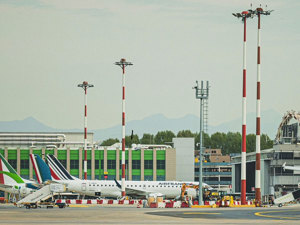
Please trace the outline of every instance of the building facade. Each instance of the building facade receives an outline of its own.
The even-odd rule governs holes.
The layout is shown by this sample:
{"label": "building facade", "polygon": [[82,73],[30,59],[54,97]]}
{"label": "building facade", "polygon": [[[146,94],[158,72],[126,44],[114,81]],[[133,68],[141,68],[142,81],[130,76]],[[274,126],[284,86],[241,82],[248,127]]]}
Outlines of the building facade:
{"label": "building facade", "polygon": [[[221,149],[205,149],[204,152],[203,173],[202,172],[203,180],[203,181],[212,187],[220,191],[225,191],[230,192],[231,187],[232,183],[232,167],[230,161],[230,156],[228,155],[222,155]],[[196,152],[195,165],[195,181],[199,181],[199,159],[198,157],[199,151]]]}
{"label": "building facade", "polygon": [[[176,170],[174,160],[176,160],[176,150],[172,148],[160,149],[159,150],[155,149],[140,149],[134,150],[130,149],[126,149],[126,180],[146,180],[152,181],[176,180]],[[43,157],[47,154],[54,154],[58,159],[72,175],[82,179],[83,177],[83,169],[84,151],[80,148],[74,149],[70,148],[62,149],[53,148],[55,149],[44,148],[40,149],[32,148],[1,148],[0,152],[23,178],[31,179],[35,179],[34,171],[29,158],[29,153],[37,154]],[[104,172],[108,172],[108,180],[121,179],[121,149],[112,149],[104,147],[99,149],[92,148],[87,151],[88,169],[88,179],[104,179]]]}
{"label": "building facade", "polygon": [[[284,144],[277,144],[279,145],[274,145],[272,149],[265,150],[261,151],[261,192],[262,196],[274,195],[277,197],[287,192],[290,192],[298,189],[298,185],[300,184],[300,171],[286,170],[283,169],[283,165],[285,162],[287,166],[300,166],[300,145]],[[248,153],[246,157],[246,193],[255,193],[255,166],[256,156],[255,152],[251,153]],[[241,160],[240,156],[232,158],[233,170],[233,192],[240,192],[241,182],[240,178],[241,164]]]}
{"label": "building facade", "polygon": [[176,167],[176,169],[174,172],[176,176],[176,180],[179,181],[193,181],[194,179],[194,138],[184,138],[180,137],[182,138],[173,138],[172,140],[174,147],[176,150],[176,161],[173,161]]}

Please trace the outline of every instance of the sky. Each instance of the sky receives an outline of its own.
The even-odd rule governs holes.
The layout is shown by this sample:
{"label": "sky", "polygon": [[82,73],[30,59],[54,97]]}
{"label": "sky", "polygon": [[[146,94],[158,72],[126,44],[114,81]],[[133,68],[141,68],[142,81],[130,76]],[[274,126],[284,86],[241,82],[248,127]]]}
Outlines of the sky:
{"label": "sky", "polygon": [[[86,80],[96,87],[88,89],[88,128],[99,129],[110,127],[121,123],[121,94],[122,70],[113,63],[123,58],[135,65],[126,68],[126,121],[139,120],[159,112],[169,118],[178,118],[190,114],[199,115],[199,100],[195,100],[195,80],[210,81],[209,112],[209,125],[217,125],[241,117],[242,109],[242,65],[243,23],[231,15],[235,12],[240,12],[250,8],[250,2],[255,9],[262,2],[255,0],[117,0],[0,0],[0,74],[1,78],[0,99],[1,108],[0,121],[20,120],[31,116],[52,127],[64,129],[83,127],[83,115],[84,91],[76,86]],[[299,17],[300,1],[294,0],[274,0],[263,2],[263,7],[274,10],[270,16],[263,16],[261,34],[261,111],[272,109],[283,114],[289,109],[300,110],[300,102],[296,99],[299,93],[300,23]],[[257,17],[247,21],[247,112],[256,112],[256,87]]]}

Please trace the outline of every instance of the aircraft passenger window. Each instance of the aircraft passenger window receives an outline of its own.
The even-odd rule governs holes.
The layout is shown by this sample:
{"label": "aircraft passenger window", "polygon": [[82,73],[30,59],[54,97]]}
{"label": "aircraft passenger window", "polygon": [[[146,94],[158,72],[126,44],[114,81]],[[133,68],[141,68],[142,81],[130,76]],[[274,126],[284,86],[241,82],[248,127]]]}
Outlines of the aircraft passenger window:
{"label": "aircraft passenger window", "polygon": [[151,186],[154,187],[154,185]]}
{"label": "aircraft passenger window", "polygon": [[141,187],[141,185],[138,186]]}
{"label": "aircraft passenger window", "polygon": [[105,188],[107,186],[105,183]]}
{"label": "aircraft passenger window", "polygon": [[137,187],[137,185],[134,186]]}
{"label": "aircraft passenger window", "polygon": [[150,187],[150,185],[147,186]]}

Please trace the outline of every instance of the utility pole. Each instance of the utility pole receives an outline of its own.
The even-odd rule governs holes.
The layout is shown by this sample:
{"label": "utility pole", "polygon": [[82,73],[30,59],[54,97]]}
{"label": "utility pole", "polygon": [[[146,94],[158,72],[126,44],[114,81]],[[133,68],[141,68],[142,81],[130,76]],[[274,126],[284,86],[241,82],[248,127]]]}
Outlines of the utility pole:
{"label": "utility pole", "polygon": [[197,80],[196,82],[196,86],[192,88],[196,90],[196,99],[200,99],[200,129],[199,136],[200,134],[199,153],[199,193],[198,197],[199,205],[203,205],[203,199],[202,184],[203,180],[202,173],[202,164],[203,158],[202,160],[203,152],[202,154],[203,148],[203,124],[203,107],[204,101],[208,99],[209,93],[209,83],[207,80],[206,84],[206,88],[204,88],[203,81],[201,81],[201,85],[200,88]]}
{"label": "utility pole", "polygon": [[121,67],[122,71],[122,181],[121,181],[122,197],[124,198],[126,194],[125,189],[125,67],[133,65],[131,62],[126,62],[126,59],[123,58],[119,61],[121,62],[115,62],[115,65],[117,65]]}
{"label": "utility pole", "polygon": [[79,87],[83,88],[85,94],[84,97],[84,179],[87,180],[87,89],[91,87],[94,87],[94,85],[90,84],[89,85],[87,81],[85,81],[81,84],[78,84],[78,88]]}

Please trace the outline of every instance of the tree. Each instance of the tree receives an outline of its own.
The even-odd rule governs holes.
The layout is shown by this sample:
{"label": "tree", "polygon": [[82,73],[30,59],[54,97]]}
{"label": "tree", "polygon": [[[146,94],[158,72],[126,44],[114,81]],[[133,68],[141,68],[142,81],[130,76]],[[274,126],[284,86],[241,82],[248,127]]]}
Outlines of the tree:
{"label": "tree", "polygon": [[125,146],[130,148],[132,145],[133,144],[138,144],[140,143],[138,135],[133,135],[131,136],[125,136]]}
{"label": "tree", "polygon": [[181,131],[180,131],[177,133],[177,137],[195,137],[195,134],[193,133],[189,130],[183,130]]}
{"label": "tree", "polygon": [[247,147],[246,151],[249,152],[255,152],[256,148],[256,135],[254,134],[248,134],[246,137],[246,149]]}
{"label": "tree", "polygon": [[119,143],[120,142],[117,138],[113,139],[114,138],[110,138],[106,140],[104,140],[101,144],[101,146],[110,146],[116,143]]}
{"label": "tree", "polygon": [[[209,135],[209,134],[203,132],[202,139],[203,143],[202,146],[204,146],[206,148],[211,148],[211,139]],[[199,133],[196,133],[195,136],[195,149],[199,150],[199,148],[200,148],[198,143],[200,143],[200,138]]]}
{"label": "tree", "polygon": [[156,134],[154,139],[156,144],[164,144],[168,142],[172,142],[172,140],[175,136],[175,135],[172,131],[168,131],[168,130],[166,131],[161,131]]}
{"label": "tree", "polygon": [[268,149],[273,147],[273,141],[267,136],[269,135],[263,134],[262,133],[260,140],[261,138],[261,150]]}
{"label": "tree", "polygon": [[154,135],[148,133],[144,133],[146,134],[143,134],[143,136],[140,140],[140,143],[143,144],[155,144]]}
{"label": "tree", "polygon": [[226,141],[226,134],[224,133],[217,132],[211,135],[211,148],[218,148],[223,150],[223,152],[225,147]]}
{"label": "tree", "polygon": [[236,153],[240,153],[241,151],[241,134],[238,132],[232,133],[234,132],[228,132],[226,135],[226,142],[225,147],[223,151],[224,154]]}

